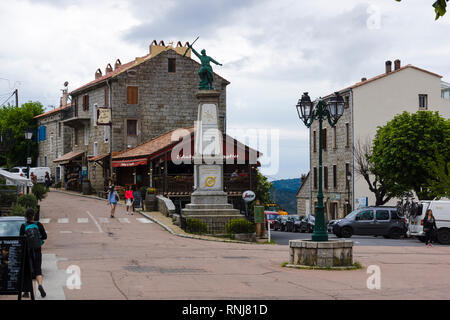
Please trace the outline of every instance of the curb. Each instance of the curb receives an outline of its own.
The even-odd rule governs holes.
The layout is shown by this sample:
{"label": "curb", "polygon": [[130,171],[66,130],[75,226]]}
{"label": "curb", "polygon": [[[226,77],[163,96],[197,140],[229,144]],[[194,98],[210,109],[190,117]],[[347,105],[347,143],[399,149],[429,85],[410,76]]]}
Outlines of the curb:
{"label": "curb", "polygon": [[[172,229],[161,222],[157,219],[148,215],[141,210],[137,210],[137,212],[148,219],[164,228],[167,231],[173,235],[185,238],[201,240],[208,241],[222,242],[229,243],[254,244],[258,244],[260,243],[247,242],[235,240],[221,239],[209,239],[201,237],[182,234],[174,232]],[[96,196],[79,194],[55,189],[50,189],[50,191],[70,195],[98,200],[107,201],[107,199],[101,198]],[[126,204],[118,203],[118,204],[123,206]]]}

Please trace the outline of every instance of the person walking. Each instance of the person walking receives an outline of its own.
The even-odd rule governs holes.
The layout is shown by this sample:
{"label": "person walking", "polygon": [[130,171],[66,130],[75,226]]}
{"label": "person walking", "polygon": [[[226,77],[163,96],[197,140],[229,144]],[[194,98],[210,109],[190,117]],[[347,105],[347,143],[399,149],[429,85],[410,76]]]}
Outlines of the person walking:
{"label": "person walking", "polygon": [[131,208],[131,213],[132,215],[134,210],[133,203],[135,199],[133,195],[133,191],[130,185],[128,185],[125,193],[126,209],[127,212],[126,212],[128,215]]}
{"label": "person walking", "polygon": [[108,192],[108,205],[110,205],[111,209],[111,213],[110,217],[113,218],[115,218],[114,217],[116,206],[119,200],[119,196],[117,192],[116,190],[115,192],[115,186],[113,185],[111,185]]}
{"label": "person walking", "polygon": [[47,190],[50,186],[51,184],[51,179],[49,173],[50,172],[46,172],[45,175],[45,183]]}
{"label": "person walking", "polygon": [[[46,232],[43,226],[40,222],[35,222],[34,219],[35,214],[34,209],[30,208],[26,210],[26,218],[27,222],[21,225],[20,232],[20,236],[25,236],[27,240],[27,245],[29,257],[30,257],[32,274],[33,279],[37,279],[36,280],[38,284],[38,289],[40,293],[43,298],[47,295],[43,287],[43,279],[41,267],[42,263],[42,256],[41,247],[47,238]],[[24,292],[24,297],[29,297],[28,292]]]}
{"label": "person walking", "polygon": [[425,245],[429,247],[432,247],[432,243],[435,230],[437,230],[436,222],[431,209],[427,209],[423,224],[423,229],[425,233]]}

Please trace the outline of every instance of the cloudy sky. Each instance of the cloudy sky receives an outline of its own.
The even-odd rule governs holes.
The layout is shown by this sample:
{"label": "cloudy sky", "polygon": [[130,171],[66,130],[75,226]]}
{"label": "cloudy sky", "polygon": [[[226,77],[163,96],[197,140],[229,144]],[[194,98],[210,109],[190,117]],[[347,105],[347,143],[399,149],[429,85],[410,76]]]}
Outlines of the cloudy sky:
{"label": "cloudy sky", "polygon": [[15,88],[19,88],[19,104],[30,100],[42,102],[46,106],[58,106],[60,93],[65,81],[69,81],[69,90],[91,81],[97,68],[103,69],[118,58],[125,62],[146,54],[152,40],[191,42],[198,36],[197,47],[207,49],[208,54],[224,65],[213,69],[231,82],[227,90],[228,128],[279,129],[279,169],[271,175],[271,179],[297,177],[309,170],[308,132],[296,116],[295,105],[302,92],[308,91],[312,97],[318,97],[355,83],[362,77],[371,77],[384,72],[384,60],[401,59],[402,64],[412,64],[443,75],[445,80],[450,81],[450,44],[449,40],[450,15],[435,21],[432,5],[433,0],[410,0],[399,3],[393,0],[360,1],[356,0],[273,0],[141,0],[11,0],[0,2],[0,103],[4,101]]}

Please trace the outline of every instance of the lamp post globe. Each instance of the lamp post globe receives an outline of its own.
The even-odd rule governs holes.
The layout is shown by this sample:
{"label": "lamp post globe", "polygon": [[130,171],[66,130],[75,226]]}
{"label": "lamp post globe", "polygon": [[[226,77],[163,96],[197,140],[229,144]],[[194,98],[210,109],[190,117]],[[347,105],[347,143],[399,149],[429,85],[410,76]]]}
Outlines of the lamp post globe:
{"label": "lamp post globe", "polygon": [[308,92],[304,92],[301,98],[298,102],[296,106],[298,115],[299,117],[305,124],[311,119],[313,111],[313,104],[308,94]]}
{"label": "lamp post globe", "polygon": [[343,97],[337,92],[335,92],[333,96],[330,99],[327,104],[328,111],[330,115],[330,116],[334,122],[337,122],[343,114],[344,108],[345,103]]}

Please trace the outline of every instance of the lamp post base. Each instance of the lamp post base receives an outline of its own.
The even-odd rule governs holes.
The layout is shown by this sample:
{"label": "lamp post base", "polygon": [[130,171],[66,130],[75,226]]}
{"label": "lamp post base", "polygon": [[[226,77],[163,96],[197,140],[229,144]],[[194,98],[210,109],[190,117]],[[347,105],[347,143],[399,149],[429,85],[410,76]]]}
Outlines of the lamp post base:
{"label": "lamp post base", "polygon": [[326,232],[316,232],[312,234],[312,236],[311,240],[315,242],[326,241],[328,241],[328,233]]}

